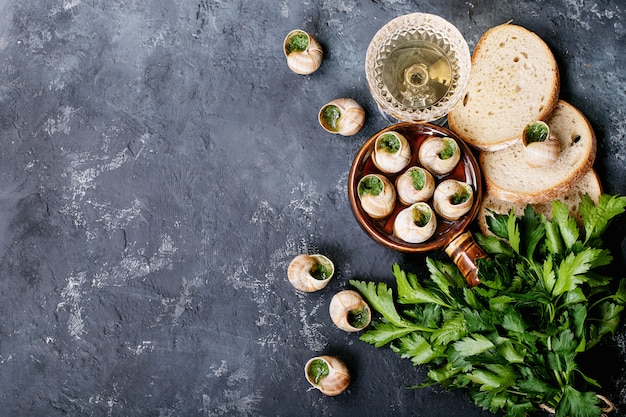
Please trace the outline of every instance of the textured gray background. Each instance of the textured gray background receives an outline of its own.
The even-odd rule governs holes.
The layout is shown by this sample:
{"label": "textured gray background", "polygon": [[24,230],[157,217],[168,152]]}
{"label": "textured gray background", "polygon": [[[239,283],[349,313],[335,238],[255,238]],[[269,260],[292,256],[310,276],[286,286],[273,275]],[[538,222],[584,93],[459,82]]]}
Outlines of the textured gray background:
{"label": "textured gray background", "polygon": [[[396,254],[368,239],[353,218],[345,191],[352,157],[366,138],[389,124],[378,112],[365,85],[364,61],[368,43],[379,28],[398,15],[419,11],[438,14],[457,25],[472,48],[487,28],[511,20],[536,32],[552,47],[562,74],[562,97],[583,111],[596,130],[599,147],[596,165],[607,192],[626,194],[624,160],[626,156],[626,22],[622,0],[573,0],[522,2],[515,0],[366,1],[362,0],[179,0],[107,1],[67,0],[0,0],[0,414],[20,416],[287,416],[326,415],[462,417],[488,416],[467,401],[463,392],[446,392],[437,388],[411,390],[404,387],[422,381],[425,372],[385,348],[378,350],[335,328],[326,313],[331,296],[353,278],[393,282],[390,269],[393,262],[424,276],[423,257]],[[615,340],[605,343],[589,361],[589,372],[604,382],[605,392],[626,414],[626,331],[623,325]],[[353,382],[346,393],[330,399],[309,388],[301,369],[308,358],[324,353],[341,355],[353,372]],[[286,279],[286,266],[300,252],[324,252],[336,263],[337,275],[324,291],[305,295],[292,290]],[[360,133],[350,138],[329,135],[317,125],[316,114],[321,105],[337,97],[353,97],[365,107],[368,119]],[[325,61],[315,74],[303,77],[289,72],[281,48],[285,34],[296,27],[312,32],[326,49]],[[624,272],[624,219],[610,232],[617,276]]]}

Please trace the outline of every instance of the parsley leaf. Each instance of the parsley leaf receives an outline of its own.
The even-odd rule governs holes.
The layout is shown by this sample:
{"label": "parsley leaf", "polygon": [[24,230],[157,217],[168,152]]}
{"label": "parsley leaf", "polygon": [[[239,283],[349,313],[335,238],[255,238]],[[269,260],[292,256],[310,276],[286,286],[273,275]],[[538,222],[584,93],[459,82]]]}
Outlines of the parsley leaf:
{"label": "parsley leaf", "polygon": [[601,251],[599,249],[589,248],[577,254],[570,253],[559,265],[557,271],[557,277],[556,282],[552,291],[553,296],[557,296],[567,291],[573,291],[576,286],[586,281],[584,274],[589,270],[593,262],[599,255]]}
{"label": "parsley leaf", "polygon": [[599,400],[595,394],[591,392],[581,392],[570,386],[565,387],[564,395],[556,409],[555,417],[566,417],[570,416],[587,417],[595,417],[600,416],[602,411],[598,404],[599,404]]}
{"label": "parsley leaf", "polygon": [[585,243],[597,238],[606,230],[610,221],[618,215],[623,213],[626,207],[626,196],[612,196],[604,194],[599,197],[598,203],[596,206],[588,195],[583,196],[582,200],[579,207],[585,224]]}
{"label": "parsley leaf", "polygon": [[553,216],[553,220],[557,225],[566,248],[571,248],[579,238],[579,231],[575,220],[569,216],[569,210],[566,204],[560,201],[554,201],[552,204],[553,208],[552,212]]}
{"label": "parsley leaf", "polygon": [[469,356],[473,356],[484,352],[489,350],[495,346],[489,339],[484,336],[480,334],[473,334],[462,339],[454,343],[453,347],[460,355],[464,357]]}
{"label": "parsley leaf", "polygon": [[398,264],[394,264],[393,268],[393,272],[396,278],[398,290],[399,303],[409,304],[432,303],[444,306],[449,307],[437,294],[421,286],[414,274],[407,274],[401,270]]}
{"label": "parsley leaf", "polygon": [[398,344],[391,347],[393,351],[399,354],[404,358],[409,358],[416,365],[428,363],[437,358],[443,356],[443,349],[431,346],[427,339],[416,333],[412,333],[400,339]]}

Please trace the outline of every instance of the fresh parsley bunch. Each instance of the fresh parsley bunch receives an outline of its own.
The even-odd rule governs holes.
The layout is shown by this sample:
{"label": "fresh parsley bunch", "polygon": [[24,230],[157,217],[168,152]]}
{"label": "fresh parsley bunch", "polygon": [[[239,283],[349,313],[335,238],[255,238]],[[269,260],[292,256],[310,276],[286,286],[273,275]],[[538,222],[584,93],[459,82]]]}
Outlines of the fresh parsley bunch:
{"label": "fresh parsley bunch", "polygon": [[579,207],[585,224],[580,230],[563,202],[554,201],[551,222],[528,206],[522,216],[493,214],[488,223],[493,235],[475,234],[476,241],[488,254],[490,258],[478,260],[480,284],[470,289],[455,264],[426,258],[431,280],[420,282],[414,274],[404,272],[398,264],[392,265],[397,287],[397,300],[385,283],[350,281],[381,316],[360,338],[378,347],[387,345],[404,358],[408,358],[416,365],[427,364],[427,377],[420,387],[438,384],[448,389],[465,388],[476,405],[495,413],[501,409],[509,417],[520,417],[541,409],[551,411],[558,417],[602,416],[603,411],[598,382],[583,373],[577,362],[578,355],[590,349],[604,337],[615,332],[626,301],[626,279],[614,280],[602,274],[602,268],[612,261],[611,253],[602,246],[601,236],[613,218],[623,212],[626,206],[626,197],[602,195],[597,205],[586,195]]}

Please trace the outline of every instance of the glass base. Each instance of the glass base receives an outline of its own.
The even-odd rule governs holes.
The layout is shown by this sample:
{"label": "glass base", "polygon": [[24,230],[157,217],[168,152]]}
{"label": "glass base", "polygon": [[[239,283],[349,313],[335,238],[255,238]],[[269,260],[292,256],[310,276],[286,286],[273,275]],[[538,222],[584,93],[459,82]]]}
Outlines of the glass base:
{"label": "glass base", "polygon": [[[380,105],[376,102],[376,106],[378,113],[382,116],[384,120],[390,124],[395,124],[406,121],[397,118],[391,115],[384,111]],[[426,122],[428,123],[442,127],[449,128],[448,122],[448,118],[447,114],[435,120]]]}

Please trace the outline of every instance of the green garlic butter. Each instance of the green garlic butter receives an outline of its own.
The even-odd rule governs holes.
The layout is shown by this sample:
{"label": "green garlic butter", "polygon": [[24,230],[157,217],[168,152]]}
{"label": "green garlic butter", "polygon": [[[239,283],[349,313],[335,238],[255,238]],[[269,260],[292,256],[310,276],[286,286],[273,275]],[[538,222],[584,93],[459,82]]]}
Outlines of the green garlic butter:
{"label": "green garlic butter", "polygon": [[309,44],[309,39],[307,35],[303,33],[299,33],[289,38],[287,42],[286,49],[287,54],[294,52],[301,52],[306,50]]}
{"label": "green garlic butter", "polygon": [[358,191],[360,197],[366,194],[377,196],[381,194],[383,190],[383,182],[377,177],[373,175],[364,178],[359,182]]}
{"label": "green garlic butter", "polygon": [[321,380],[325,377],[329,375],[329,369],[328,365],[324,360],[320,359],[314,359],[309,365],[307,371],[311,379],[315,384],[319,384]]}

